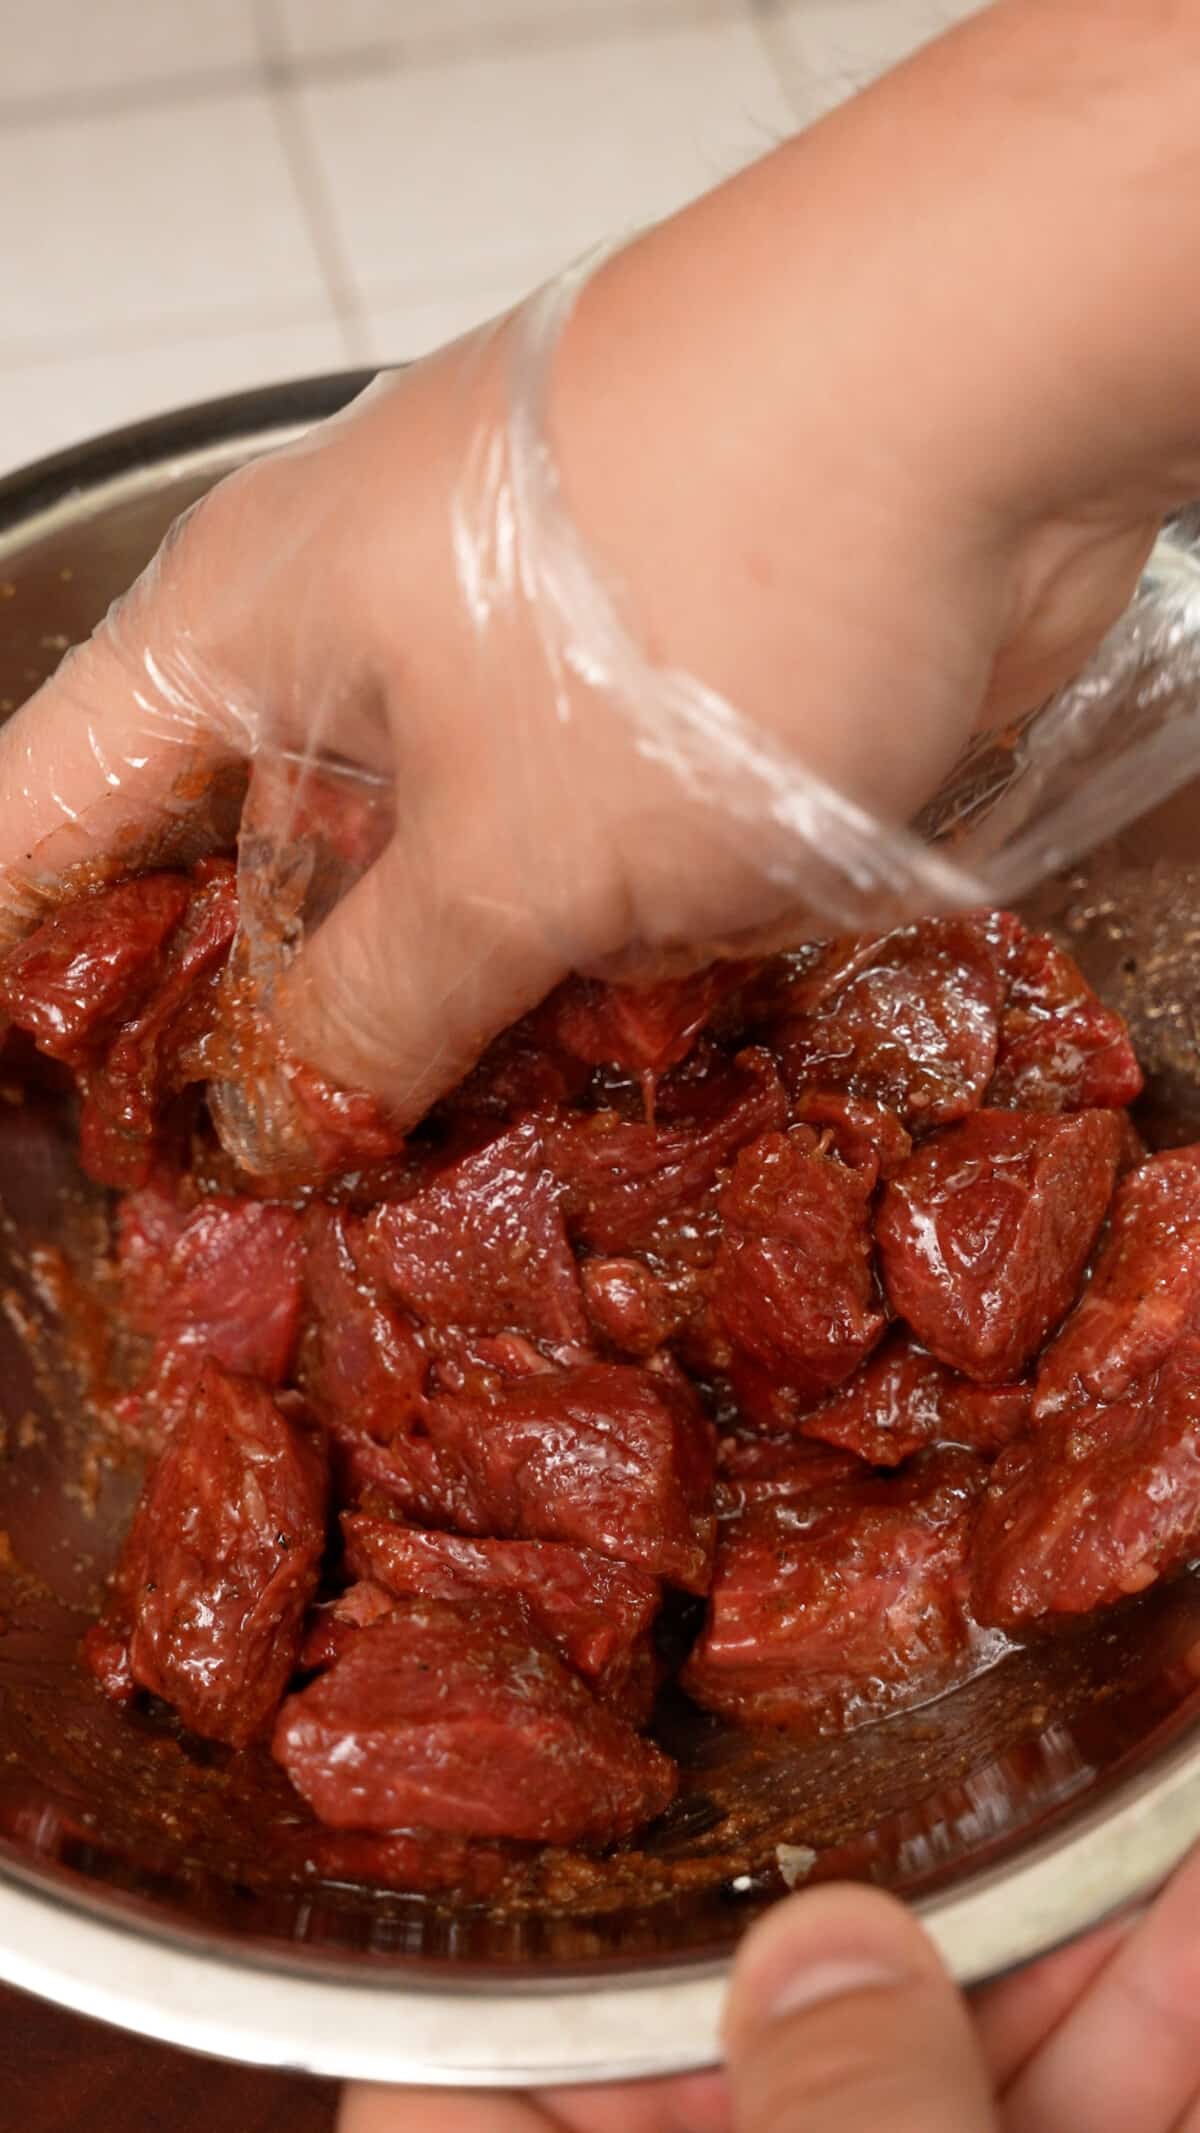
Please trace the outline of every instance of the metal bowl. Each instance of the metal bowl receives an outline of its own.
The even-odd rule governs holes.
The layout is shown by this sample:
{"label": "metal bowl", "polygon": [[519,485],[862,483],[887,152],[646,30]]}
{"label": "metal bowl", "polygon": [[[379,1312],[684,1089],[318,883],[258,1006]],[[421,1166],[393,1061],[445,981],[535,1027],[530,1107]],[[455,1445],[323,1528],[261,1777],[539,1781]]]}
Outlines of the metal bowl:
{"label": "metal bowl", "polygon": [[[796,1876],[868,1875],[910,1897],[963,1982],[991,1977],[1038,1954],[1155,1887],[1200,1832],[1200,1586],[1189,1575],[1078,1635],[1023,1650],[941,1703],[835,1743],[799,1748],[692,1722],[683,1804],[648,1844],[568,1901],[468,1912],[307,1873],[298,1863],[294,1806],[281,1782],[251,1797],[229,1755],[187,1741],[163,1722],[115,1716],[82,1679],[75,1650],[129,1507],[133,1477],[89,1460],[31,1273],[29,1242],[94,1217],[51,1113],[0,1106],[0,1426],[0,1521],[10,1545],[0,1549],[0,1977],[144,2034],[241,2060],[347,2078],[514,2085],[656,2075],[712,2062],[728,1961],[743,1927]],[[176,514],[226,471],[343,404],[366,380],[348,375],[241,396],[129,429],[0,482],[0,712],[20,703],[141,567]],[[1085,968],[1132,1017],[1151,1080],[1144,1127],[1158,1141],[1200,1131],[1195,1056],[1200,870],[1192,867],[1194,805],[1179,797],[1038,895],[1038,917],[1065,929]]]}

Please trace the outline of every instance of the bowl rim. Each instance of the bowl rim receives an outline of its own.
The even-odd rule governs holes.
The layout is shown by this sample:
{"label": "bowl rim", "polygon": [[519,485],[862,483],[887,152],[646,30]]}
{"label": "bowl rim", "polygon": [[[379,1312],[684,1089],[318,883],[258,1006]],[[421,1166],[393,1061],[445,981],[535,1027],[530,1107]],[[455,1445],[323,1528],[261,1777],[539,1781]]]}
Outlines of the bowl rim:
{"label": "bowl rim", "polygon": [[[169,2044],[251,2064],[325,2077],[382,2082],[515,2087],[644,2078],[701,2068],[720,2058],[720,2015],[731,1959],[704,1956],[564,1980],[431,1978],[390,1965],[331,1974],[287,1965],[285,1949],[246,1948],[133,1911],[104,1914],[85,1890],[0,1856],[0,1980],[82,2013]],[[959,1983],[970,1985],[1017,1968],[1154,1891],[1200,1835],[1200,1729],[1177,1735],[1137,1769],[1116,1775],[1020,1848],[914,1905]],[[258,451],[283,443],[357,396],[376,373],[345,370],[193,404],[65,449],[0,478],[0,561],[75,520],[159,486],[222,473]]]}
{"label": "bowl rim", "polygon": [[[0,1862],[0,1976],[6,1983],[144,2036],[214,2056],[319,2077],[384,2083],[516,2088],[641,2079],[694,2070],[719,2062],[721,2009],[731,1962],[712,1959],[571,1982],[428,1980],[388,1968],[344,1978],[298,1974],[259,1949],[242,1953],[190,1929],[160,1929],[140,1918],[102,1918],[67,1890],[37,1884],[36,1871]],[[1046,1953],[1152,1893],[1200,1835],[1200,1743],[1185,1734],[1147,1767],[1130,1773],[1021,1850],[914,1906],[957,1981],[966,1986],[994,1978]]]}

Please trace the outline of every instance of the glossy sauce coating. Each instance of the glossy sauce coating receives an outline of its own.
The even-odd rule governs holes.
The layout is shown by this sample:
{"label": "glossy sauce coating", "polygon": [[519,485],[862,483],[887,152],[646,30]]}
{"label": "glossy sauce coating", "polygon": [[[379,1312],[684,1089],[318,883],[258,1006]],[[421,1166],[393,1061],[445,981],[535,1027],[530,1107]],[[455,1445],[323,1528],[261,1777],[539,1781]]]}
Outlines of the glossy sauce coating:
{"label": "glossy sauce coating", "polygon": [[[117,1422],[152,1457],[145,1490],[88,1662],[110,1696],[163,1698],[193,1731],[228,1744],[269,1735],[295,1787],[306,1855],[359,1843],[422,1886],[482,1888],[510,1842],[609,1847],[666,1808],[676,1777],[650,1735],[663,1674],[728,1722],[820,1733],[870,1724],[940,1694],[998,1656],[1007,1634],[1112,1602],[1174,1568],[1200,1545],[1200,1493],[1193,1470],[1200,1210],[1196,1150],[1144,1160],[1123,1111],[1141,1083],[1127,1034],[1059,948],[1005,914],[963,914],[636,991],[572,979],[494,1046],[406,1144],[370,1097],[336,1088],[279,1051],[237,935],[237,876],[221,859],[94,893],[50,918],[0,968],[6,1011],[79,1081],[83,1161],[111,1186],[125,1316],[142,1356]],[[274,1105],[271,1172],[244,1178],[213,1135],[231,1105]],[[336,814],[316,812],[332,883],[346,870]]]}

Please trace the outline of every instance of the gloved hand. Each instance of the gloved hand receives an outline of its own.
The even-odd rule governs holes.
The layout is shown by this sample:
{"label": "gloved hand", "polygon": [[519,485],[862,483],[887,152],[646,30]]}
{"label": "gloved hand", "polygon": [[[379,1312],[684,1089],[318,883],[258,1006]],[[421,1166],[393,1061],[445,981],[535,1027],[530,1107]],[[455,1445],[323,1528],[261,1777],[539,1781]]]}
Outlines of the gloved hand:
{"label": "gloved hand", "polygon": [[337,2133],[742,2133],[1075,2133],[1193,2133],[1200,2124],[1200,2024],[1197,2020],[1194,1908],[1200,1889],[1200,1855],[1194,1854],[1148,1914],[1125,1918],[966,2002],[953,1987],[916,1921],[892,1900],[868,1889],[827,1886],[779,1904],[748,1936],[735,1968],[726,2017],[727,2071],[630,2086],[557,2090],[530,2096],[366,2089],[346,2093]]}
{"label": "gloved hand", "polygon": [[[411,1121],[470,1064],[488,1038],[573,968],[656,971],[783,933],[874,925],[981,890],[904,830],[974,728],[1030,706],[1077,668],[1129,595],[1162,513],[1200,484],[1200,334],[1192,269],[1200,19],[1161,7],[1092,9],[1004,0],[819,126],[582,277],[569,277],[510,319],[379,386],[295,447],[232,476],[181,524],[133,592],[0,736],[0,881],[9,928],[84,869],[162,856],[182,836],[203,838],[216,774],[255,765],[243,850],[243,902],[256,983],[294,1048]],[[312,883],[298,769],[332,753],[360,774],[336,869]],[[253,1165],[262,1107],[241,1117],[242,1155]]]}

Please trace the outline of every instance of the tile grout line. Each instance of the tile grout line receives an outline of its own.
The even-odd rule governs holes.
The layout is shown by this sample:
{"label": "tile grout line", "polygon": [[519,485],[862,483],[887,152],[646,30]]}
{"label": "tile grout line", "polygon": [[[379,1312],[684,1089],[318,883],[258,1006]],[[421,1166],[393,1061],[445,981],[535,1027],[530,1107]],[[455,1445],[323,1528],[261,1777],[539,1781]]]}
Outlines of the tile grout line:
{"label": "tile grout line", "polygon": [[280,146],[288,166],[292,186],[324,283],[332,313],[340,333],[347,362],[361,362],[367,331],[365,309],[344,250],[331,201],[308,124],[296,98],[294,73],[288,61],[277,13],[276,0],[255,0],[255,13],[263,86]]}
{"label": "tile grout line", "polygon": [[748,17],[760,49],[786,102],[798,123],[801,117],[796,89],[795,72],[785,38],[781,33],[779,0],[747,0]]}
{"label": "tile grout line", "polygon": [[[166,75],[142,82],[18,98],[0,96],[0,126],[24,131],[67,120],[100,121],[145,109],[182,109],[269,87],[265,74],[284,72],[290,85],[322,86],[377,79],[381,72],[439,70],[457,61],[494,60],[610,42],[615,37],[649,38],[665,33],[680,33],[746,19],[747,0],[695,0],[686,15],[666,0],[619,0],[607,11],[575,22],[562,18],[549,25],[518,19],[460,33],[434,30],[405,39],[293,58],[268,28],[269,47],[260,61],[213,70]],[[260,29],[264,21],[259,0],[256,9]]]}
{"label": "tile grout line", "polygon": [[293,303],[265,311],[239,304],[223,310],[206,307],[203,311],[154,316],[128,326],[112,325],[75,334],[67,332],[13,339],[0,336],[0,372],[37,365],[50,368],[96,357],[132,356],[156,349],[165,351],[260,332],[273,333],[331,324],[330,306],[327,300],[317,310],[312,303]]}
{"label": "tile grout line", "polygon": [[[749,15],[761,50],[792,112],[797,130],[802,130],[822,114],[805,101],[801,85],[805,69],[802,57],[789,38],[783,19],[787,0],[748,0]],[[817,72],[812,70],[811,79],[824,88],[837,90],[832,102],[839,102],[867,85],[870,74],[857,75],[851,67],[841,65]]]}

